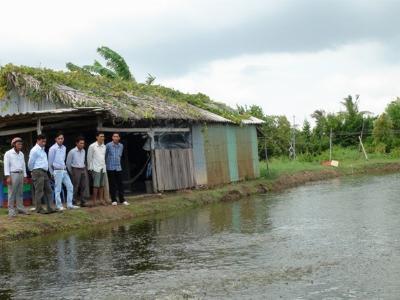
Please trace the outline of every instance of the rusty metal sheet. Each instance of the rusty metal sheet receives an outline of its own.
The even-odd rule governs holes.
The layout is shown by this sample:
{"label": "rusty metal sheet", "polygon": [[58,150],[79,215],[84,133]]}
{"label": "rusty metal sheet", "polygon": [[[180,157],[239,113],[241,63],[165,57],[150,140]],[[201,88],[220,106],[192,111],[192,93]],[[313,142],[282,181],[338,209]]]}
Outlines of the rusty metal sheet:
{"label": "rusty metal sheet", "polygon": [[255,178],[255,175],[253,163],[253,144],[251,131],[252,127],[248,126],[243,127],[237,127],[236,132],[237,146],[238,144],[237,151],[237,156],[239,175],[239,179],[242,180],[249,178]]}
{"label": "rusty metal sheet", "polygon": [[208,183],[210,185],[225,183],[230,183],[229,163],[228,158],[227,133],[226,125],[208,125],[203,131],[204,143],[204,147],[206,160]]}

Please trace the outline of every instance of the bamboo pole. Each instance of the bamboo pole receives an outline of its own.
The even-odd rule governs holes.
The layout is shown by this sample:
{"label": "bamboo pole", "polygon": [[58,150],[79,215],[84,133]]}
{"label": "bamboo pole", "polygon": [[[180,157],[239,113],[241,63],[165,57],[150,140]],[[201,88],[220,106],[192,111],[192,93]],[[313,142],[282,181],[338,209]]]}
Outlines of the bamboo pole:
{"label": "bamboo pole", "polygon": [[361,147],[365,156],[366,160],[368,160],[368,157],[363,144],[362,141],[361,136],[359,136],[359,139]]}

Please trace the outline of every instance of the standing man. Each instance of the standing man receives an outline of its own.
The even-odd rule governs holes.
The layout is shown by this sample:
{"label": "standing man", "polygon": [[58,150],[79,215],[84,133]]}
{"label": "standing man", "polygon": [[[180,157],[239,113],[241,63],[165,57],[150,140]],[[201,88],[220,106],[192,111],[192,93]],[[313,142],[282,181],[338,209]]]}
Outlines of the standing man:
{"label": "standing man", "polygon": [[130,204],[124,199],[124,195],[122,178],[122,174],[121,159],[123,151],[123,144],[120,143],[120,137],[119,133],[113,133],[112,137],[112,141],[106,145],[106,161],[108,181],[109,181],[110,194],[112,201],[112,205],[117,206],[117,200],[116,195],[118,192],[118,197],[121,204],[128,205]]}
{"label": "standing man", "polygon": [[96,142],[92,143],[88,149],[87,161],[88,169],[91,173],[93,181],[93,205],[96,205],[97,198],[99,198],[101,203],[105,206],[104,197],[104,182],[106,170],[105,156],[106,152],[106,146],[104,145],[105,135],[101,131],[96,134]]}
{"label": "standing man", "polygon": [[[36,206],[36,213],[50,213],[54,212],[51,206],[53,199],[49,176],[47,175],[48,169],[48,162],[47,155],[45,151],[46,140],[46,136],[40,133],[37,137],[37,142],[35,146],[31,149],[29,156],[28,167],[31,171],[32,179],[34,187],[34,191]],[[47,211],[42,208],[42,199],[44,195],[47,207]]]}
{"label": "standing man", "polygon": [[24,155],[21,150],[22,150],[23,142],[21,138],[17,137],[12,140],[11,145],[13,148],[5,153],[4,158],[4,174],[6,178],[6,182],[8,186],[8,213],[9,217],[15,217],[17,213],[28,214],[23,205],[23,186],[24,180],[27,176],[26,171],[26,166],[24,158]]}
{"label": "standing man", "polygon": [[65,185],[67,192],[67,209],[76,209],[80,207],[73,205],[72,201],[73,197],[73,186],[67,171],[65,162],[66,156],[66,148],[63,144],[64,140],[64,135],[60,132],[56,134],[55,143],[49,150],[49,169],[50,173],[54,179],[55,183],[55,189],[56,211],[62,211],[65,209],[62,204],[60,195],[62,190],[62,185]]}
{"label": "standing man", "polygon": [[66,166],[68,170],[71,175],[74,188],[74,199],[75,203],[78,203],[78,199],[79,197],[79,202],[82,207],[86,206],[85,198],[89,195],[89,181],[86,168],[85,161],[85,151],[84,147],[85,145],[85,141],[83,137],[78,137],[76,140],[76,147],[70,150],[67,156]]}

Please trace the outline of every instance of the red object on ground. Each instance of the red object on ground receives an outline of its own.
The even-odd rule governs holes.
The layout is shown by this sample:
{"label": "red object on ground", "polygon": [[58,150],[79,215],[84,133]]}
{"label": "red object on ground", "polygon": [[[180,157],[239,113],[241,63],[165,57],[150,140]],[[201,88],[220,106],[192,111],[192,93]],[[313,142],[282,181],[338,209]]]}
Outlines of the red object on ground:
{"label": "red object on ground", "polygon": [[[23,201],[23,205],[26,207],[28,207],[32,205],[32,199],[24,199]],[[8,202],[9,201],[5,200],[3,202],[3,208],[8,208]]]}

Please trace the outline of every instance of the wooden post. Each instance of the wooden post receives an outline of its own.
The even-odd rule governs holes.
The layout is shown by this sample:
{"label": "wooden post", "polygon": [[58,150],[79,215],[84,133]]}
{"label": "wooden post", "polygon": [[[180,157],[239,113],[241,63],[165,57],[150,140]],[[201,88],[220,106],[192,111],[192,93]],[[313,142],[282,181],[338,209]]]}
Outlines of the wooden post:
{"label": "wooden post", "polygon": [[101,117],[102,116],[97,116],[97,131],[103,131],[102,129],[103,125],[103,121]]}
{"label": "wooden post", "polygon": [[149,131],[148,134],[151,140],[151,158],[152,170],[152,174],[153,192],[155,193],[159,192],[158,191],[156,168],[155,148],[154,137],[154,133],[153,131]]}
{"label": "wooden post", "polygon": [[368,160],[368,157],[362,142],[361,137],[360,135],[359,138],[359,139],[361,147],[365,156],[366,160]]}
{"label": "wooden post", "polygon": [[330,130],[330,150],[329,161],[332,161],[332,127]]}
{"label": "wooden post", "polygon": [[37,126],[36,130],[38,135],[42,133],[41,118],[38,118],[37,121]]}
{"label": "wooden post", "polygon": [[264,135],[264,148],[266,163],[267,169],[268,174],[269,172],[269,163],[268,159],[267,144],[266,138]]}

